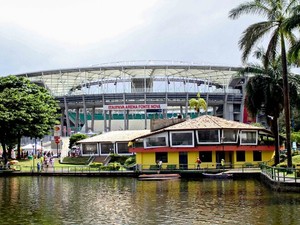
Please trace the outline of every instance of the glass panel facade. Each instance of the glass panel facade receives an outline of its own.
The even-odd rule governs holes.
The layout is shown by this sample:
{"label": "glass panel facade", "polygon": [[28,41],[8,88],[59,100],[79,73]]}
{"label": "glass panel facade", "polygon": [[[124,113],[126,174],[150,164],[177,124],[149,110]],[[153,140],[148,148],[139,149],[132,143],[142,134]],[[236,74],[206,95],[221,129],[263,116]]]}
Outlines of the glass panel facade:
{"label": "glass panel facade", "polygon": [[222,136],[224,144],[225,142],[230,143],[235,142],[233,143],[237,142],[238,135],[238,131],[236,130],[223,130],[223,136]]}
{"label": "glass panel facade", "polygon": [[257,132],[255,131],[242,131],[241,134],[241,143],[244,144],[256,144],[257,142]]}
{"label": "glass panel facade", "polygon": [[128,144],[129,143],[117,143],[117,151],[120,155],[121,154],[129,153]]}
{"label": "glass panel facade", "polygon": [[193,132],[177,132],[179,133],[172,132],[171,135],[172,146],[192,146],[193,144]]}
{"label": "glass panel facade", "polygon": [[83,144],[82,149],[83,147],[82,151],[83,149],[83,154],[96,154],[97,152],[97,144]]}
{"label": "glass panel facade", "polygon": [[167,146],[166,139],[166,137],[152,137],[148,138],[145,138],[145,147],[147,148],[152,147]]}
{"label": "glass panel facade", "polygon": [[102,143],[101,146],[101,154],[107,154],[114,153],[114,147],[112,143]]}
{"label": "glass panel facade", "polygon": [[198,139],[198,143],[219,143],[219,130],[199,130],[197,131]]}

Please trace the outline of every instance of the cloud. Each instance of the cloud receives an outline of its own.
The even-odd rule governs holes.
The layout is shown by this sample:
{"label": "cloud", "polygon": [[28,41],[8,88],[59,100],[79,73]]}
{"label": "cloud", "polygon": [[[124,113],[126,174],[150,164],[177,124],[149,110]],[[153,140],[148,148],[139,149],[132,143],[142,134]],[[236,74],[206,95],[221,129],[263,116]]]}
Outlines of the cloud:
{"label": "cloud", "polygon": [[248,17],[242,18],[237,21],[229,20],[228,11],[243,1],[231,0],[222,1],[218,0],[203,1],[195,0],[167,0],[163,1],[153,0],[142,1],[138,0],[91,0],[87,1],[73,0],[57,0],[47,1],[29,0],[25,1],[19,0],[12,0],[0,5],[0,74],[4,75],[32,71],[86,66],[94,64],[118,61],[147,60],[174,60],[198,62],[203,64],[236,66],[240,64],[240,54],[237,43],[242,32],[253,20]]}

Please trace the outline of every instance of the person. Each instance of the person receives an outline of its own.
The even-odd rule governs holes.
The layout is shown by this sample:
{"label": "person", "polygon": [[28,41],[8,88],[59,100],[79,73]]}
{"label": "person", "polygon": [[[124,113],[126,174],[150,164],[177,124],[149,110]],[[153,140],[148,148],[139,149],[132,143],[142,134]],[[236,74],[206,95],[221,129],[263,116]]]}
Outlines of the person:
{"label": "person", "polygon": [[41,164],[39,160],[37,163],[37,171],[40,172],[41,170]]}
{"label": "person", "polygon": [[201,169],[200,168],[201,161],[199,157],[198,157],[196,161],[197,165],[197,170]]}
{"label": "person", "polygon": [[221,159],[221,166],[223,170],[225,167],[225,160],[223,159]]}

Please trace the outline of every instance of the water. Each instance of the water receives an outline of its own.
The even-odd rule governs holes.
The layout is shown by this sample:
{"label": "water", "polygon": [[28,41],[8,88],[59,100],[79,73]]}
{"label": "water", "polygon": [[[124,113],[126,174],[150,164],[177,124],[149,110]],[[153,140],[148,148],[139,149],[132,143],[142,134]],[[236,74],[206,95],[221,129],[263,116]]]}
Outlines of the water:
{"label": "water", "polygon": [[9,178],[0,178],[0,193],[1,197],[0,212],[0,224],[40,224],[65,224],[69,225],[76,224],[84,224],[88,225],[99,224],[136,224],[159,225],[170,224],[244,224],[255,225],[300,224],[300,195],[296,193],[277,193],[270,190],[258,181],[254,180],[180,180],[158,181],[139,181],[134,178],[101,178],[79,177],[11,177]]}

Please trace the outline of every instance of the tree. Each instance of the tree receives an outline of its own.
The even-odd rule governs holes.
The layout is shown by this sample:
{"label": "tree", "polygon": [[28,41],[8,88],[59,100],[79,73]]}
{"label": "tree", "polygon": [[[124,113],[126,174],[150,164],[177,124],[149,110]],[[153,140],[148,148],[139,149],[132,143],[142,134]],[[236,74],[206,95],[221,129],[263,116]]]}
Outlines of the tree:
{"label": "tree", "polygon": [[266,21],[259,22],[251,25],[244,31],[238,45],[242,51],[242,60],[245,62],[253,49],[257,44],[260,41],[269,33],[271,33],[267,48],[265,61],[264,62],[264,67],[267,67],[270,59],[274,60],[277,54],[281,55],[282,76],[283,80],[284,103],[284,107],[286,126],[286,139],[287,147],[288,167],[292,167],[291,144],[290,105],[287,64],[286,47],[286,39],[290,41],[291,44],[295,43],[295,38],[291,32],[288,32],[284,23],[286,19],[288,19],[292,12],[293,7],[299,5],[299,0],[252,0],[252,1],[241,4],[229,12],[229,17],[233,19],[237,19],[243,14],[252,14],[266,17]]}
{"label": "tree", "polygon": [[[298,29],[299,32],[300,22],[300,5],[296,5],[292,10],[292,13],[290,17],[285,20],[283,24],[284,28],[289,32],[290,32],[295,29]],[[290,61],[299,66],[300,62],[300,56],[299,58],[300,48],[300,40],[298,40],[290,47],[289,52],[289,57]]]}
{"label": "tree", "polygon": [[69,142],[69,148],[73,148],[71,147],[77,143],[75,142],[88,138],[88,135],[80,133],[75,133],[77,134],[74,134],[70,137]]}
{"label": "tree", "polygon": [[[280,55],[275,60],[271,61],[271,59],[267,67],[257,64],[252,64],[242,70],[241,69],[241,74],[248,73],[254,74],[254,76],[250,77],[246,85],[246,95],[245,104],[248,110],[252,116],[256,116],[259,111],[263,111],[274,135],[275,141],[275,164],[278,164],[280,161],[279,146],[279,136],[278,121],[280,114],[283,110],[284,106],[283,87],[282,68]],[[291,76],[289,86],[290,84],[290,95],[292,98],[292,103],[295,103],[297,98],[297,86]],[[260,49],[254,53],[257,59],[262,59],[263,62],[266,56],[264,51]]]}
{"label": "tree", "polygon": [[200,110],[201,108],[205,110],[207,110],[207,105],[206,101],[202,98],[200,97],[200,93],[197,94],[197,99],[193,98],[189,100],[189,106],[190,108],[194,108],[195,110],[198,114],[199,116]]}
{"label": "tree", "polygon": [[39,86],[31,82],[27,79],[23,77],[8,76],[0,78],[0,140],[3,150],[4,157],[7,161],[6,149],[8,145],[18,144],[18,158],[20,158],[20,141],[23,136],[34,138],[42,138],[44,135],[49,134],[55,123],[57,123],[58,114],[57,113],[59,108],[58,103],[45,88]]}

